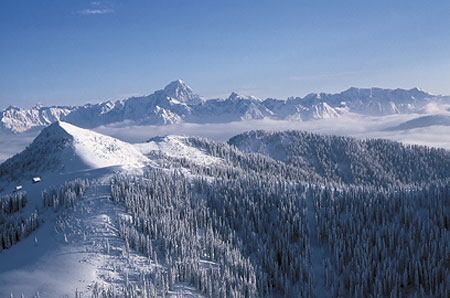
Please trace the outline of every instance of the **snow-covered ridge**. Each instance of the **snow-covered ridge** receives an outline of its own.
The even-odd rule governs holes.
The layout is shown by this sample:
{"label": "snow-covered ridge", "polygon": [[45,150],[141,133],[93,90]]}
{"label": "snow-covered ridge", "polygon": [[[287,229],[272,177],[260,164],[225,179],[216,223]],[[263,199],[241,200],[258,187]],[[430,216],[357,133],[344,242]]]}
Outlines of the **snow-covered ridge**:
{"label": "snow-covered ridge", "polygon": [[310,94],[304,97],[291,97],[286,100],[274,99],[262,100],[253,96],[242,96],[233,92],[227,99],[204,99],[195,93],[192,88],[179,79],[150,95],[111,102],[111,101],[72,107],[49,107],[37,106],[30,109],[23,109],[11,106],[0,113],[0,131],[6,132],[19,133],[35,128],[40,129],[56,121],[61,120],[85,128],[92,128],[126,121],[139,125],[163,125],[177,123],[225,123],[236,121],[268,118],[277,120],[306,121],[327,118],[337,118],[349,112],[363,115],[376,116],[417,113],[423,114],[427,113],[427,105],[432,104],[443,110],[444,105],[450,103],[450,97],[430,94],[416,88],[408,90],[401,89],[361,88],[352,88],[337,94]]}
{"label": "snow-covered ridge", "polygon": [[185,159],[189,160],[194,163],[202,165],[206,165],[219,164],[223,162],[221,159],[214,157],[199,149],[188,145],[186,141],[186,137],[176,136],[168,136],[164,137],[151,138],[148,142],[134,145],[141,153],[151,158],[162,154],[168,157],[180,159]]}
{"label": "snow-covered ridge", "polygon": [[58,173],[72,173],[80,171],[99,169],[114,167],[114,169],[121,168],[128,171],[140,170],[148,166],[164,167],[164,159],[185,159],[195,164],[202,165],[207,165],[223,163],[221,159],[212,156],[203,150],[199,149],[187,142],[185,137],[171,136],[153,139],[145,143],[139,144],[132,144],[86,129],[81,128],[62,121],[57,121],[44,129],[26,149],[0,164],[0,176],[3,181],[12,181],[24,178],[28,179],[33,176],[49,172]]}
{"label": "snow-covered ridge", "polygon": [[23,178],[28,178],[35,175],[40,175],[47,172],[66,173],[117,166],[123,167],[128,170],[141,168],[148,164],[149,160],[143,155],[132,145],[108,136],[74,126],[64,122],[58,121],[43,130],[37,138],[23,151],[10,158],[0,165],[0,172],[3,180],[7,179],[11,181]]}
{"label": "snow-covered ridge", "polygon": [[80,128],[65,122],[58,122],[53,125],[58,125],[73,137],[73,147],[77,155],[91,168],[101,168],[113,166],[123,166],[127,168],[140,168],[144,166],[148,163],[148,159],[144,156],[132,145],[111,137],[107,136],[88,130]]}

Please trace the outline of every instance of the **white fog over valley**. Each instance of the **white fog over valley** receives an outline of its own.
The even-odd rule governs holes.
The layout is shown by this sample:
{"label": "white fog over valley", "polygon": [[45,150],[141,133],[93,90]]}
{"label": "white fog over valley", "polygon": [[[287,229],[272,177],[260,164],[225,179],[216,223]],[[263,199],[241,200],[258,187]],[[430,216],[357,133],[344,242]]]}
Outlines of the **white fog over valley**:
{"label": "white fog over valley", "polygon": [[[227,123],[214,123],[200,124],[186,123],[162,125],[144,125],[140,126],[124,124],[102,126],[92,129],[97,132],[114,137],[125,142],[136,143],[144,142],[151,138],[158,136],[176,135],[181,136],[196,136],[208,138],[217,141],[226,141],[233,136],[247,131],[259,129],[271,131],[300,130],[329,135],[351,136],[359,139],[372,138],[383,138],[401,142],[407,144],[417,144],[450,149],[450,136],[448,132],[450,124],[443,125],[438,123],[434,124],[420,119],[422,115],[398,115],[379,117],[362,116],[352,115],[344,116],[338,119],[322,119],[305,122],[298,122],[266,119],[262,120],[254,120],[238,121]],[[39,131],[22,134],[5,134],[1,136],[0,143],[4,149],[0,154],[0,161],[3,161],[24,149],[38,135]],[[388,129],[405,123],[418,118],[418,126],[403,129],[393,130]],[[450,117],[450,113],[446,112],[439,114],[429,114],[430,119],[444,115]]]}

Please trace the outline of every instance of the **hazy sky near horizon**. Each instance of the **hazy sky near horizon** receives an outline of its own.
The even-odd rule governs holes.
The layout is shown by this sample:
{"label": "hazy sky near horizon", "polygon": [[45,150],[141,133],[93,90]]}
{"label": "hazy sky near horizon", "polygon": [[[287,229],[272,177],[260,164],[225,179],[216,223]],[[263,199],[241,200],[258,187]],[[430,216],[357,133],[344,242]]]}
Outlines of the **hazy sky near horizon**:
{"label": "hazy sky near horizon", "polygon": [[350,87],[412,88],[416,86],[435,94],[450,94],[450,0],[423,1],[419,0],[340,1],[248,0],[150,0],[106,0],[94,1],[72,0],[3,0],[0,4],[0,109],[13,105],[29,107],[39,102],[46,105],[73,105],[126,98],[135,95],[150,94],[176,79],[182,79],[199,94],[207,98],[226,97],[233,91],[262,98],[273,97],[283,99],[289,96],[303,96],[312,92],[339,92]]}

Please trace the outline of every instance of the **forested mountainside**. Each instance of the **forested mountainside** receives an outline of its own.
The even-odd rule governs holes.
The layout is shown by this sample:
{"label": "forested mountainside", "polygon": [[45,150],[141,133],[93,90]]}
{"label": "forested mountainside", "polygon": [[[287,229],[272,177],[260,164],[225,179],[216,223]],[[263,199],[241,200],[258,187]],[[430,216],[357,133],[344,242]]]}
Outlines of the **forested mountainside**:
{"label": "forested mountainside", "polygon": [[[98,276],[87,289],[78,289],[75,297],[174,297],[182,295],[184,287],[192,289],[191,295],[195,297],[448,297],[450,293],[450,265],[447,258],[450,253],[450,155],[448,151],[420,146],[408,146],[384,140],[365,140],[312,134],[298,131],[275,132],[253,131],[233,138],[227,143],[215,142],[202,138],[177,138],[176,141],[202,152],[203,156],[211,156],[215,162],[202,163],[186,155],[177,157],[175,152],[154,151],[154,142],[174,142],[170,137],[155,139],[136,147],[153,163],[144,163],[143,172],[127,171],[116,172],[108,178],[94,177],[67,183],[58,189],[53,187],[42,192],[42,198],[32,200],[24,192],[2,197],[0,208],[0,242],[2,250],[14,250],[18,243],[44,225],[54,224],[58,235],[64,234],[63,245],[70,245],[70,239],[79,238],[86,250],[84,259],[104,259],[111,257],[117,262],[107,275]],[[96,191],[107,187],[107,208],[103,212],[109,219],[104,228],[116,238],[88,237],[80,222],[89,217],[88,206],[98,205],[93,196]],[[75,139],[77,130],[66,126],[65,131]],[[146,260],[145,266],[137,262],[133,252]],[[57,222],[50,221],[49,211],[56,213]],[[74,211],[81,215],[73,223],[70,219]]]}
{"label": "forested mountainside", "polygon": [[374,139],[360,140],[348,137],[322,135],[299,131],[268,132],[264,131],[252,131],[231,138],[228,143],[237,147],[241,152],[256,152],[273,158],[289,165],[302,168],[306,171],[311,171],[330,181],[342,182],[347,184],[384,186],[391,185],[427,182],[447,178],[450,172],[450,154],[449,150],[416,145],[405,145],[397,142],[381,139]]}
{"label": "forested mountainside", "polygon": [[[141,239],[163,239],[168,247],[161,250],[169,267],[166,285],[162,276],[159,283],[169,287],[179,281],[194,284],[208,297],[343,297],[385,297],[410,295],[414,297],[448,295],[450,291],[446,284],[450,266],[441,259],[450,249],[449,218],[450,186],[447,172],[439,170],[441,165],[448,165],[450,159],[447,151],[418,146],[408,146],[382,140],[359,141],[354,139],[312,135],[305,139],[294,138],[307,135],[300,132],[286,132],[291,138],[284,144],[290,144],[288,151],[298,158],[307,152],[298,144],[324,149],[331,144],[329,151],[315,153],[321,162],[330,151],[338,152],[327,164],[338,163],[340,154],[350,151],[349,166],[368,149],[372,158],[390,152],[385,158],[363,160],[364,170],[353,174],[359,185],[349,184],[343,179],[338,180],[310,165],[307,171],[319,178],[311,185],[312,180],[286,174],[262,162],[267,157],[257,154],[246,155],[232,147],[198,138],[190,138],[185,141],[227,161],[219,166],[210,166],[194,171],[202,176],[193,180],[176,174],[165,178],[159,173],[149,173],[145,179],[119,179],[112,183],[113,197],[123,200],[133,215],[124,234],[134,235],[133,246],[141,248],[143,252],[150,249]],[[395,164],[399,159],[409,162],[395,172],[397,176],[381,179],[381,174],[376,179],[364,177],[369,170]],[[427,173],[436,180],[432,183],[427,176],[401,170],[416,162],[429,169]],[[274,146],[280,149],[267,132],[259,132],[259,140],[269,147]],[[299,164],[291,159],[281,160],[276,164],[294,168]],[[232,175],[227,165],[241,169],[239,175]],[[147,285],[146,291],[162,294],[155,286]],[[192,169],[186,160],[179,165]],[[213,181],[202,178],[206,175],[215,177]],[[156,205],[145,203],[149,196]],[[337,139],[343,148],[335,148]],[[205,231],[210,231],[210,243]],[[205,262],[216,266],[202,266]],[[179,266],[180,262],[190,266]],[[145,215],[152,214],[152,220]]]}
{"label": "forested mountainside", "polygon": [[111,183],[112,198],[127,208],[132,217],[120,224],[120,233],[130,247],[138,250],[157,262],[166,266],[166,270],[153,272],[138,286],[122,290],[129,294],[150,293],[161,297],[179,282],[194,285],[206,297],[390,297],[410,296],[415,297],[445,297],[450,294],[448,283],[450,267],[445,260],[450,250],[449,216],[450,186],[449,182],[424,184],[406,189],[394,188],[389,191],[368,187],[351,187],[342,185],[338,188],[293,184],[266,174],[217,179],[209,182],[202,178],[191,179],[177,174],[168,175],[159,171],[152,171],[144,177],[119,177]]}

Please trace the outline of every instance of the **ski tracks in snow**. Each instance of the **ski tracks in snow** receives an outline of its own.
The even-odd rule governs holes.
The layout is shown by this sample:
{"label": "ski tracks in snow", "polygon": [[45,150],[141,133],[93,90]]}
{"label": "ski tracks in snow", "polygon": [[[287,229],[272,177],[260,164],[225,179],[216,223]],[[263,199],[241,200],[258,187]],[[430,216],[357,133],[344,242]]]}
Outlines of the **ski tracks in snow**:
{"label": "ski tracks in snow", "polygon": [[97,184],[93,183],[89,188],[86,194],[78,203],[74,211],[67,211],[62,215],[58,217],[55,227],[62,242],[67,243],[71,250],[75,253],[79,254],[78,262],[88,265],[94,273],[95,280],[89,281],[88,289],[97,284],[116,287],[124,287],[128,280],[138,281],[141,274],[145,274],[151,271],[151,264],[149,264],[149,259],[131,250],[127,250],[125,243],[119,236],[118,229],[119,221],[120,217],[125,215],[125,209],[116,204],[109,199],[109,189],[107,185]]}

